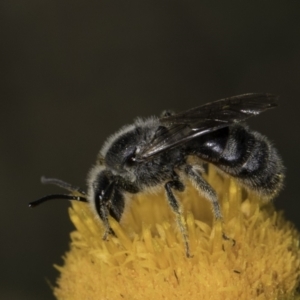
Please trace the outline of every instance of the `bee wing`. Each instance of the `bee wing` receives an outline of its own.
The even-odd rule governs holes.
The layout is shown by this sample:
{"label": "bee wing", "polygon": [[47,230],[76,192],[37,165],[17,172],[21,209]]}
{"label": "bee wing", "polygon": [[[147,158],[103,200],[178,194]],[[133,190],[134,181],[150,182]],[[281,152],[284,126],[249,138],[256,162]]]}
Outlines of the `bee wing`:
{"label": "bee wing", "polygon": [[156,154],[179,145],[199,136],[245,120],[252,116],[257,115],[266,110],[276,107],[278,97],[271,94],[245,94],[219,100],[170,116],[161,118],[160,121],[161,125],[157,130],[151,142],[139,154],[142,160],[148,158]]}

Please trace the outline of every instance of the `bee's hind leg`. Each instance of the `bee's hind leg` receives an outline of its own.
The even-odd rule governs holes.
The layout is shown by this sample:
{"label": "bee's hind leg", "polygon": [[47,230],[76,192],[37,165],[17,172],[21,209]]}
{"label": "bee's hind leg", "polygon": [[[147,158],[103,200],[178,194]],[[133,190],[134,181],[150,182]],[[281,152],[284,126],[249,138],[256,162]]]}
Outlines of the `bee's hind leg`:
{"label": "bee's hind leg", "polygon": [[[210,186],[193,166],[187,164],[184,168],[184,172],[193,183],[196,188],[200,194],[204,196],[212,205],[213,214],[216,220],[223,222],[223,218],[220,206],[217,195],[214,189]],[[231,240],[233,244],[234,247],[236,241],[229,237],[223,232],[222,236],[224,240]]]}
{"label": "bee's hind leg", "polygon": [[169,204],[175,214],[177,224],[183,237],[184,242],[185,246],[186,254],[187,257],[192,257],[190,253],[189,239],[183,215],[180,204],[174,195],[172,191],[172,189],[180,191],[183,191],[185,187],[184,186],[179,180],[174,180],[167,182],[165,185],[166,194],[168,201]]}

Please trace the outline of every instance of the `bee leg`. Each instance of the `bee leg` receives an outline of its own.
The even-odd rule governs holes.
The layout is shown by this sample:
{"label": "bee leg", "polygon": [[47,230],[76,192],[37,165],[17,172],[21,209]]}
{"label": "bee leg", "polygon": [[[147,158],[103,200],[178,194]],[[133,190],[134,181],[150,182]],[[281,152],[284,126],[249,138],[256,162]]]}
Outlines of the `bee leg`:
{"label": "bee leg", "polygon": [[213,213],[216,220],[222,220],[222,215],[221,210],[215,190],[211,187],[195,169],[190,165],[186,165],[184,169],[185,172],[189,179],[193,182],[199,193],[205,197],[205,198],[211,202],[213,210]]}
{"label": "bee leg", "polygon": [[125,180],[119,176],[111,176],[110,181],[106,172],[101,172],[94,184],[94,188],[96,191],[94,201],[94,207],[102,222],[104,226],[104,230],[103,240],[107,240],[107,239],[110,234],[115,235],[115,234],[109,223],[109,216],[112,216],[115,220],[119,222],[122,216],[124,209],[125,204],[123,192],[126,191],[130,193],[136,193],[139,191],[137,186]]}
{"label": "bee leg", "polygon": [[105,230],[103,237],[103,240],[106,240],[109,234],[115,234],[110,226],[108,217],[109,215],[109,210],[110,200],[113,194],[115,183],[114,181],[107,186],[105,190],[96,194],[95,201],[95,208],[103,223]]}
{"label": "bee leg", "polygon": [[99,214],[104,226],[105,230],[102,238],[103,240],[107,240],[108,239],[108,235],[113,234],[111,235],[116,235],[110,226],[108,218],[108,211],[107,207],[103,206],[100,208],[100,212]]}
{"label": "bee leg", "polygon": [[117,188],[115,188],[113,194],[111,201],[111,204],[109,208],[109,213],[116,221],[120,222],[120,220],[122,216],[124,210],[125,204],[124,196],[122,192]]}
{"label": "bee leg", "polygon": [[184,186],[181,182],[177,180],[173,180],[166,183],[165,186],[166,193],[169,205],[170,205],[174,213],[175,213],[177,224],[183,237],[184,242],[185,246],[186,254],[187,257],[192,257],[190,253],[189,240],[184,218],[182,212],[179,202],[178,202],[173,193],[172,190],[173,189],[180,191],[184,191]]}
{"label": "bee leg", "polygon": [[[216,220],[222,220],[223,219],[220,206],[218,200],[217,196],[215,191],[192,166],[188,165],[186,165],[184,170],[190,180],[193,182],[197,189],[200,194],[201,194],[212,203],[213,213]],[[235,243],[235,240],[229,237],[228,237],[223,231],[222,236],[224,240],[231,240],[234,247]]]}
{"label": "bee leg", "polygon": [[108,234],[116,235],[110,226],[108,218],[109,215],[113,217],[117,221],[119,222],[123,214],[125,205],[125,201],[123,193],[125,191],[133,194],[138,192],[139,190],[137,186],[125,180],[121,177],[115,176],[113,181],[106,187],[105,191],[101,195],[99,203],[100,218],[102,219],[105,228],[105,232],[103,238],[103,239],[107,239]]}

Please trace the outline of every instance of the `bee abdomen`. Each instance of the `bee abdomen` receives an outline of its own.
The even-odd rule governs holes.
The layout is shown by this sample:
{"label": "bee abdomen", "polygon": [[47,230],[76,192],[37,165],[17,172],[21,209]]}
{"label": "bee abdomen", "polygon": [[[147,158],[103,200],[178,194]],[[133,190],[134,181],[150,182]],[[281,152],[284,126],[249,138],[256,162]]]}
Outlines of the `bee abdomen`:
{"label": "bee abdomen", "polygon": [[271,198],[275,196],[281,188],[284,176],[283,173],[284,170],[281,159],[273,145],[262,135],[258,132],[250,131],[248,128],[241,125],[235,125],[217,131],[204,137],[198,139],[194,145],[192,153],[206,161],[212,163],[221,170],[237,179],[245,187],[258,193],[265,198]]}
{"label": "bee abdomen", "polygon": [[259,133],[251,131],[247,133],[255,138],[254,144],[249,150],[250,154],[247,159],[242,165],[230,170],[225,168],[224,171],[237,178],[239,182],[249,189],[258,192],[262,196],[266,198],[272,198],[277,195],[282,186],[284,177],[284,169],[281,158],[280,158],[276,149],[269,140]]}
{"label": "bee abdomen", "polygon": [[[244,127],[240,126],[233,127],[229,136],[227,144],[222,154],[221,154],[219,162],[216,164],[219,168],[232,176],[236,177],[239,182],[247,188],[256,192],[265,198],[271,198],[275,196],[281,188],[282,186],[284,176],[283,173],[284,169],[281,159],[278,154],[277,151],[269,140],[261,134],[257,132],[251,131]],[[235,164],[232,164],[232,159],[227,159],[236,156]],[[243,141],[241,142],[240,137],[243,136]],[[239,144],[239,146],[235,146],[235,144]]]}

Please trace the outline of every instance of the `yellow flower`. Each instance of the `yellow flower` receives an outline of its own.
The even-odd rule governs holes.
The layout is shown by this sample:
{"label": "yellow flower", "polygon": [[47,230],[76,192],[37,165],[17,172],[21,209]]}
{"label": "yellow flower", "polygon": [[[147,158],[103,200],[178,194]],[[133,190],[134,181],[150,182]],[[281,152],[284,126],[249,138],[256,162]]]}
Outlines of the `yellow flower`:
{"label": "yellow flower", "polygon": [[[220,201],[224,218],[223,224],[214,221],[210,205],[207,200],[201,197],[193,187],[188,185],[184,193],[177,193],[177,197],[181,199],[188,233],[192,257],[186,258],[184,243],[173,214],[167,203],[163,191],[157,195],[148,195],[134,196],[128,204],[121,225],[113,219],[109,220],[117,237],[110,236],[108,241],[102,241],[103,229],[102,225],[85,203],[73,202],[69,215],[77,230],[71,233],[71,250],[66,254],[64,266],[58,268],[61,273],[54,294],[59,299],[156,299],[223,299],[300,299],[296,291],[299,284],[300,272],[299,234],[290,222],[284,220],[282,213],[276,212],[271,203],[264,205],[257,195],[247,193],[236,184],[233,179],[221,177],[211,166],[207,180],[217,191]],[[231,239],[226,240],[222,236],[223,232]]]}

